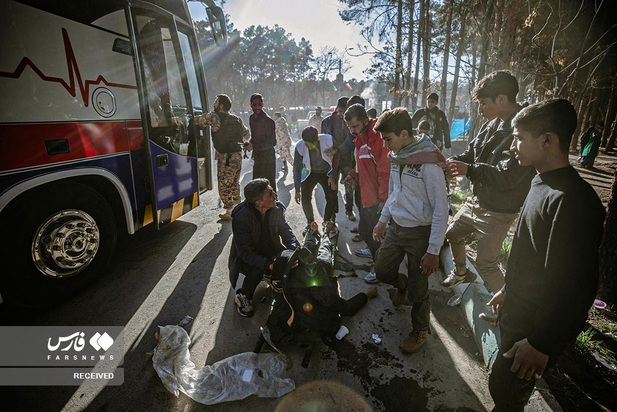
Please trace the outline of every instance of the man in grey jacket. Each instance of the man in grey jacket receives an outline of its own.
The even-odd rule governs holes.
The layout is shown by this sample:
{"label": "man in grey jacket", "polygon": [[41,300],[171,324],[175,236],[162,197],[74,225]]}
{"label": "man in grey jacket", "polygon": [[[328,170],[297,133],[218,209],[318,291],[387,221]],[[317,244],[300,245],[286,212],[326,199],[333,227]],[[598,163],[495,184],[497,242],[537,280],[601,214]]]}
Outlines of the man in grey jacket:
{"label": "man in grey jacket", "polygon": [[[448,203],[445,181],[442,168],[445,158],[426,134],[417,139],[413,134],[413,128],[408,111],[404,108],[396,108],[381,115],[373,128],[380,133],[386,147],[391,150],[390,193],[372,233],[374,240],[383,242],[376,253],[375,270],[378,279],[396,287],[397,291],[392,300],[395,307],[407,302],[409,293],[413,304],[411,312],[412,333],[401,342],[400,349],[405,353],[413,353],[419,350],[425,342],[430,322],[430,307],[428,291],[428,276],[437,270],[439,261],[439,252],[443,244],[448,218]],[[408,275],[399,274],[399,267],[406,254],[408,261]]]}

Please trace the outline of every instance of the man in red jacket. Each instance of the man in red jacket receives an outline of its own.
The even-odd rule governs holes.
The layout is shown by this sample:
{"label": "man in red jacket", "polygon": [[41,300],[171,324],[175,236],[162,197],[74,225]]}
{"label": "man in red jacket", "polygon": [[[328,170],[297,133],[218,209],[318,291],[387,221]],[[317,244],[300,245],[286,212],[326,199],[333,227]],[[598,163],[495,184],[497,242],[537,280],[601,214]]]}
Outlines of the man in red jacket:
{"label": "man in red jacket", "polygon": [[[353,104],[346,110],[344,118],[349,129],[354,137],[356,164],[345,179],[346,184],[355,180],[359,183],[362,207],[360,209],[359,233],[367,244],[370,254],[366,256],[362,253],[355,253],[359,256],[375,258],[375,253],[379,247],[379,242],[374,240],[372,236],[372,230],[379,220],[380,213],[388,197],[390,169],[390,163],[387,156],[388,150],[384,145],[379,133],[372,130],[377,119],[369,119],[363,104]],[[365,278],[366,283],[378,283],[375,273],[371,271]]]}

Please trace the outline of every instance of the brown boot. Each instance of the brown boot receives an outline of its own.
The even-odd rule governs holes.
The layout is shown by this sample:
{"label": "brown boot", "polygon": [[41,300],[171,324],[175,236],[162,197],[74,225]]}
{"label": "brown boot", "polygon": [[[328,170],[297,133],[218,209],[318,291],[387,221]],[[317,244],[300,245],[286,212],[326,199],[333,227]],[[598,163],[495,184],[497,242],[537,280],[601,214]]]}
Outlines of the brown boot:
{"label": "brown boot", "polygon": [[399,288],[396,293],[393,295],[392,300],[393,306],[397,307],[402,305],[406,303],[408,300],[408,289],[404,289],[403,293]]}
{"label": "brown boot", "polygon": [[423,331],[416,331],[414,330],[408,337],[404,339],[400,346],[399,346],[402,351],[407,354],[411,354],[416,352],[422,347],[426,340],[426,336],[429,332],[425,330]]}

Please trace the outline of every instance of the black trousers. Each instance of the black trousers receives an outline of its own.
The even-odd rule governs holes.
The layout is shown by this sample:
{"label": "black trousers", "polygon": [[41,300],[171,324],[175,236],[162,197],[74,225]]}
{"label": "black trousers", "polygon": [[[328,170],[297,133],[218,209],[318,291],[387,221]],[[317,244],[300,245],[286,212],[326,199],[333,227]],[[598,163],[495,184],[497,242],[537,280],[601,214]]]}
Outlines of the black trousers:
{"label": "black trousers", "polygon": [[360,209],[360,217],[358,229],[360,234],[370,250],[374,261],[375,259],[375,254],[380,245],[380,242],[374,240],[372,236],[372,232],[375,226],[379,222],[380,213],[378,213],[378,205],[377,205],[366,208],[362,207]]}
{"label": "black trousers", "polygon": [[253,158],[254,162],[253,169],[253,179],[258,178],[264,178],[268,179],[272,188],[275,192],[277,191],[276,180],[276,157],[274,147],[268,149],[259,151],[253,151]]}
{"label": "black trousers", "polygon": [[311,173],[301,184],[301,205],[306,218],[309,223],[315,220],[312,203],[313,191],[318,184],[322,187],[325,196],[326,202],[324,214],[324,221],[330,220],[334,221],[338,206],[338,191],[335,189],[331,189],[328,184],[328,176],[325,174]]}
{"label": "black trousers", "polygon": [[[489,380],[489,390],[495,404],[494,412],[522,412],[530,398],[536,383],[535,379],[527,380],[518,378],[515,374],[510,371],[513,363],[513,359],[507,359],[503,357],[504,353],[510,350],[515,343],[526,337],[516,333],[508,333],[501,328],[501,345],[495,361],[492,367],[491,374]],[[547,369],[554,364],[555,358],[549,358]]]}

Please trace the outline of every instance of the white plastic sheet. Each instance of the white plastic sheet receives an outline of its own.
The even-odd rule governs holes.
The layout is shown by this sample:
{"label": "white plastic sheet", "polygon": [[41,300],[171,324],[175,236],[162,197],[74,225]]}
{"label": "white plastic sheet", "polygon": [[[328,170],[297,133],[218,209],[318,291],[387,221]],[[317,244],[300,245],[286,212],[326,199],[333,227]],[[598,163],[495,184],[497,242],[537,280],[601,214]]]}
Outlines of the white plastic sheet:
{"label": "white plastic sheet", "polygon": [[291,391],[295,388],[294,380],[282,378],[285,368],[285,363],[279,355],[271,353],[255,353],[249,352],[235,355],[198,370],[190,359],[189,347],[190,339],[187,333],[182,327],[174,325],[160,326],[160,334],[158,343],[153,353],[153,365],[164,385],[168,390],[178,396],[180,391],[184,393],[197,402],[209,405],[227,401],[239,400],[255,394],[260,397],[279,397]]}

